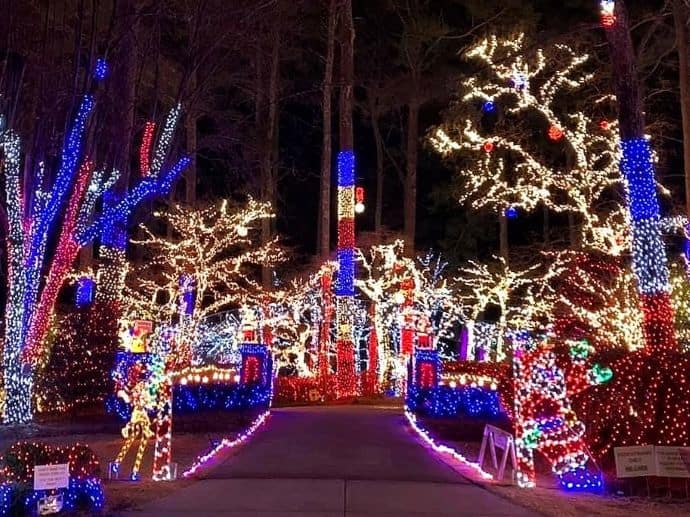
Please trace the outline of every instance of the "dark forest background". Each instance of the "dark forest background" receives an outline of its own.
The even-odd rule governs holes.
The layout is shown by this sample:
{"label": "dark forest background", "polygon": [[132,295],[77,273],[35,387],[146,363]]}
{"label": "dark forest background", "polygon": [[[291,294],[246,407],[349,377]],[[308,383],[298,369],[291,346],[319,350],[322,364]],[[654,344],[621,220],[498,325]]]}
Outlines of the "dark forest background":
{"label": "dark forest background", "polygon": [[[178,101],[184,106],[183,128],[177,133],[175,147],[194,154],[195,162],[169,200],[195,203],[250,194],[274,202],[277,215],[271,233],[278,233],[293,254],[286,277],[321,258],[318,235],[323,219],[319,206],[322,149],[325,73],[328,57],[329,15],[338,17],[341,0],[0,0],[0,110],[8,115],[8,121],[26,140],[26,167],[56,159],[67,122],[80,93],[93,87],[90,71],[98,57],[105,56],[110,65],[109,78],[97,93],[100,105],[92,132],[98,127],[98,139],[88,153],[97,163],[122,170],[121,189],[134,180],[137,147],[146,120],[160,119]],[[457,90],[457,83],[474,71],[462,58],[463,50],[486,34],[508,35],[526,31],[533,45],[544,47],[563,42],[594,55],[599,65],[599,89],[609,91],[609,67],[595,0],[536,1],[442,0],[352,0],[354,28],[354,133],[358,183],[365,187],[367,211],[356,220],[362,246],[403,235],[412,240],[404,212],[417,224],[412,230],[416,250],[436,249],[452,264],[497,253],[498,230],[494,215],[471,211],[457,202],[458,185],[453,174],[425,144],[425,134],[440,118]],[[677,196],[665,199],[666,211],[684,211],[683,158],[678,56],[671,1],[628,1],[651,133],[660,156],[659,179]],[[533,246],[544,238],[540,214],[510,221],[511,248]],[[338,141],[339,55],[348,41],[337,28],[331,35],[334,53],[331,103],[333,140]],[[416,171],[416,209],[403,202],[410,169]],[[551,218],[549,240],[567,239],[567,222]],[[153,207],[142,207],[132,223],[145,222]],[[335,248],[335,216],[330,216],[330,251]],[[92,262],[94,251],[88,248],[81,256],[82,265]],[[332,166],[338,147],[333,145],[329,162]]]}

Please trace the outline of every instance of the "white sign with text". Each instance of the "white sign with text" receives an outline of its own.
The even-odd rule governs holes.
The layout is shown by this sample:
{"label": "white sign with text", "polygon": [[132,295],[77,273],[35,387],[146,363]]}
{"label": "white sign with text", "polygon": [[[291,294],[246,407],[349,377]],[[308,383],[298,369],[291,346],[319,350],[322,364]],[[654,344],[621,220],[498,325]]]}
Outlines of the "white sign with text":
{"label": "white sign with text", "polygon": [[679,478],[690,478],[690,447],[666,446],[655,446],[656,472],[656,476]]}
{"label": "white sign with text", "polygon": [[34,468],[34,490],[50,490],[58,488],[65,488],[69,486],[69,466],[68,462],[63,464],[41,465],[36,465]]}
{"label": "white sign with text", "polygon": [[655,475],[656,471],[654,448],[653,444],[646,446],[615,447],[614,452],[616,467],[616,474],[618,478],[649,476]]}

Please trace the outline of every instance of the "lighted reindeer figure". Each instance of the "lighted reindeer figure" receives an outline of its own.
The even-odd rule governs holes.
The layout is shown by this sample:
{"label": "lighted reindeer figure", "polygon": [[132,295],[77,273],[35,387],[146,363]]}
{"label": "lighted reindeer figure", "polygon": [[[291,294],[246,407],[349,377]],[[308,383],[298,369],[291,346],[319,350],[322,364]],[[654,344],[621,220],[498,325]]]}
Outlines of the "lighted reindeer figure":
{"label": "lighted reindeer figure", "polygon": [[601,487],[601,478],[587,449],[584,439],[585,427],[572,409],[570,397],[592,384],[604,382],[611,378],[611,370],[596,365],[591,369],[587,368],[586,359],[592,349],[586,341],[569,343],[572,366],[566,370],[559,362],[552,345],[545,339],[536,339],[525,333],[513,336],[514,353],[513,360],[515,395],[514,409],[516,448],[518,463],[517,476],[518,486],[531,487],[535,485],[534,451],[539,451],[548,459],[562,486],[571,489],[596,489]]}

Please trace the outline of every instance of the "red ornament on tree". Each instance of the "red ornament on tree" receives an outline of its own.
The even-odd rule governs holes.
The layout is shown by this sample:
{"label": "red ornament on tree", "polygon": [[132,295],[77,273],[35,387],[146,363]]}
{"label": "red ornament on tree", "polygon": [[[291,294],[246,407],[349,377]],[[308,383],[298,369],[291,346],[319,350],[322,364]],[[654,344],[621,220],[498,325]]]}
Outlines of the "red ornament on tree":
{"label": "red ornament on tree", "polygon": [[492,152],[494,150],[494,146],[493,142],[489,140],[490,141],[486,141],[483,146],[484,151],[488,153]]}
{"label": "red ornament on tree", "polygon": [[548,135],[549,139],[555,142],[559,141],[563,138],[564,134],[562,130],[558,127],[554,125],[553,125],[549,127],[548,131]]}
{"label": "red ornament on tree", "polygon": [[600,129],[604,130],[608,130],[609,128],[609,123],[608,121],[604,119],[599,122],[599,125]]}
{"label": "red ornament on tree", "polygon": [[602,27],[608,29],[614,26],[615,24],[616,19],[614,15],[610,14],[602,14],[601,17],[601,23]]}

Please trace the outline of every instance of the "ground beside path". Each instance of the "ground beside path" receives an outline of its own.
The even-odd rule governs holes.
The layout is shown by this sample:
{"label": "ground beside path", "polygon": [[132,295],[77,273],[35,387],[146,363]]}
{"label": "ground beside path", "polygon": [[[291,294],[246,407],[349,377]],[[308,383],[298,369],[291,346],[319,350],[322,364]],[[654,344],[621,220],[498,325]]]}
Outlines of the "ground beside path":
{"label": "ground beside path", "polygon": [[202,480],[127,515],[142,516],[183,515],[206,516],[215,515],[265,517],[351,517],[370,516],[374,517],[497,516],[521,517],[535,514],[486,490],[458,473],[421,445],[406,425],[400,409],[353,406],[274,409],[266,425],[247,443],[204,473]]}

